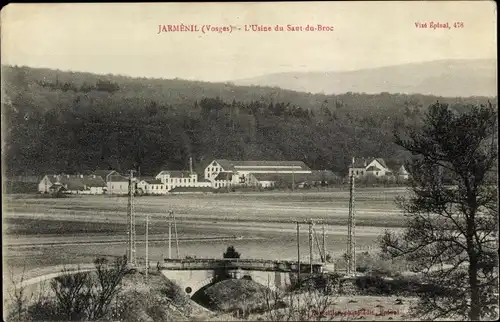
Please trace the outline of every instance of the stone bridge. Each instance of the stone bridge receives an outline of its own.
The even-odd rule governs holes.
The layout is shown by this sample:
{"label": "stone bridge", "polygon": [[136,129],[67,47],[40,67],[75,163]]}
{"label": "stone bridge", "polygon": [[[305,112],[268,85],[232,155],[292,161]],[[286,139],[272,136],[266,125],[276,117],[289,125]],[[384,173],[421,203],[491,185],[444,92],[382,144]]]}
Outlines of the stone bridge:
{"label": "stone bridge", "polygon": [[[158,263],[157,267],[164,276],[181,287],[188,296],[192,296],[199,290],[205,286],[214,283],[214,271],[226,271],[231,278],[238,279],[244,278],[252,280],[274,290],[285,288],[291,284],[292,280],[296,277],[298,262],[273,260],[245,259],[165,259],[163,263]],[[323,272],[323,263],[312,263],[313,273],[319,273]],[[309,273],[311,268],[310,263],[301,263],[300,266],[301,273]]]}

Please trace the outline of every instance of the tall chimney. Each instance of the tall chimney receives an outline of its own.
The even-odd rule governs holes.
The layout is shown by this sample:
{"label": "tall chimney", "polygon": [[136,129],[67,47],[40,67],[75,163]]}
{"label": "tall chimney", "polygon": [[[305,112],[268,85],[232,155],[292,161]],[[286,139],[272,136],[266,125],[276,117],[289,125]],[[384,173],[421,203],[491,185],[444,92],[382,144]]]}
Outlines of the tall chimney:
{"label": "tall chimney", "polygon": [[192,158],[191,156],[189,159],[190,173],[191,175],[193,173]]}

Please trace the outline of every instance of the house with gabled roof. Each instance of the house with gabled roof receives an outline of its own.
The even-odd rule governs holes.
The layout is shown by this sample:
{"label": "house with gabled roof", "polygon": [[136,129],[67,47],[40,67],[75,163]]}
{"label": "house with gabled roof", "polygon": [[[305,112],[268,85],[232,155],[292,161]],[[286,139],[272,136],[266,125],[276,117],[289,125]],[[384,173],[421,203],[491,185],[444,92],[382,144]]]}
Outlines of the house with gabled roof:
{"label": "house with gabled roof", "polygon": [[356,178],[360,178],[369,175],[376,177],[395,177],[405,180],[409,178],[409,174],[402,163],[397,163],[392,169],[387,166],[385,160],[381,158],[363,158],[355,159],[353,161],[349,167],[349,176],[353,175]]}
{"label": "house with gabled roof", "polygon": [[[121,175],[117,175],[113,174],[108,177],[108,181],[106,182],[107,188],[107,193],[113,195],[121,195],[128,194],[129,192],[129,178]],[[136,184],[136,178],[133,179],[133,184]]]}
{"label": "house with gabled roof", "polygon": [[38,185],[38,192],[44,194],[53,192],[50,188],[55,184],[58,182],[58,176],[54,174],[50,175],[45,175],[41,180]]}

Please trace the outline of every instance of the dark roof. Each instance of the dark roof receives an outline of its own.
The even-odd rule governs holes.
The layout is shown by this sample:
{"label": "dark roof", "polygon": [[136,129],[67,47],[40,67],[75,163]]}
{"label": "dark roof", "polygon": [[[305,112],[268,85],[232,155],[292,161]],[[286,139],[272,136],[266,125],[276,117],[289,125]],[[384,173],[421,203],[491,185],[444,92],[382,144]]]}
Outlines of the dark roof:
{"label": "dark roof", "polygon": [[119,173],[114,170],[98,170],[100,169],[96,170],[92,173],[94,174],[101,177],[105,180],[106,180],[106,176],[110,174],[115,172],[116,175],[120,175]]}
{"label": "dark roof", "polygon": [[[234,162],[236,161],[232,161],[224,159],[215,159],[217,160],[213,160],[216,162],[225,170],[234,170]],[[207,165],[208,166],[212,165],[213,161],[212,162]]]}
{"label": "dark roof", "polygon": [[214,180],[219,181],[233,180],[232,179],[233,172],[220,172]]}
{"label": "dark roof", "polygon": [[349,166],[351,168],[365,168],[368,163],[369,163],[367,159],[365,158],[354,158],[354,164],[350,163]]}
{"label": "dark roof", "polygon": [[109,177],[109,182],[128,182],[129,180],[129,178],[119,175],[112,175],[110,176]]}
{"label": "dark roof", "polygon": [[69,175],[61,175],[59,181],[62,184],[68,189],[66,190],[77,190],[82,191],[80,190],[85,190],[85,185],[82,178],[80,176],[76,175],[76,176],[72,175],[68,176]]}
{"label": "dark roof", "polygon": [[384,160],[385,159],[379,158],[374,159],[379,162],[384,168],[387,168],[386,164]]}
{"label": "dark roof", "polygon": [[84,184],[89,187],[105,187],[106,185],[105,181],[104,180],[101,176],[97,176],[97,174],[94,179],[94,176],[86,176],[82,179]]}
{"label": "dark roof", "polygon": [[145,181],[149,184],[162,184],[163,182],[161,180],[157,179],[146,179],[148,180],[142,179]]}
{"label": "dark roof", "polygon": [[65,190],[67,189],[60,183],[56,183],[52,185],[49,189],[58,191]]}

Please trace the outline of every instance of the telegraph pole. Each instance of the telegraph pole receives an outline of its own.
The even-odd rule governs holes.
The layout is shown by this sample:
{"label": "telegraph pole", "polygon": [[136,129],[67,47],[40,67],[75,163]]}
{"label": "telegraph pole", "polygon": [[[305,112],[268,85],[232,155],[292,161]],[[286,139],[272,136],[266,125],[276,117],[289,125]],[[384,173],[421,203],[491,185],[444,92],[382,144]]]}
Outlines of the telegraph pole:
{"label": "telegraph pole", "polygon": [[128,203],[127,220],[127,232],[128,236],[127,247],[127,251],[128,263],[131,265],[136,265],[136,239],[135,220],[134,199],[134,195],[135,191],[133,181],[133,174],[134,170],[130,170],[129,175]]}
{"label": "telegraph pole", "polygon": [[325,223],[323,220],[322,225],[322,246],[323,250],[324,262],[326,262],[326,246],[325,239],[326,241],[325,230]]}
{"label": "telegraph pole", "polygon": [[145,254],[146,260],[146,265],[145,274],[146,280],[148,277],[149,260],[148,251],[148,243],[149,225],[149,214],[147,214],[146,217],[146,231],[145,235],[146,247],[146,256]]}
{"label": "telegraph pole", "polygon": [[177,229],[176,221],[175,217],[175,213],[173,211],[171,212],[172,216],[174,225],[174,229],[176,242],[176,253],[178,259],[179,257],[179,245]]}
{"label": "telegraph pole", "polygon": [[347,259],[347,275],[356,274],[356,265],[355,242],[355,230],[354,207],[354,174],[352,169],[354,168],[354,157],[352,160],[352,164],[350,178],[350,193],[349,204],[348,227],[348,235],[346,259]]}
{"label": "telegraph pole", "polygon": [[299,286],[300,284],[300,271],[301,267],[300,258],[300,232],[299,223],[297,220],[296,224],[297,236],[297,279]]}
{"label": "telegraph pole", "polygon": [[169,216],[168,219],[168,258],[171,259],[171,225],[172,211],[169,211],[168,216]]}
{"label": "telegraph pole", "polygon": [[313,240],[312,223],[312,219],[309,219],[309,250],[310,254],[309,258],[310,266],[310,272],[312,275],[313,271]]}

